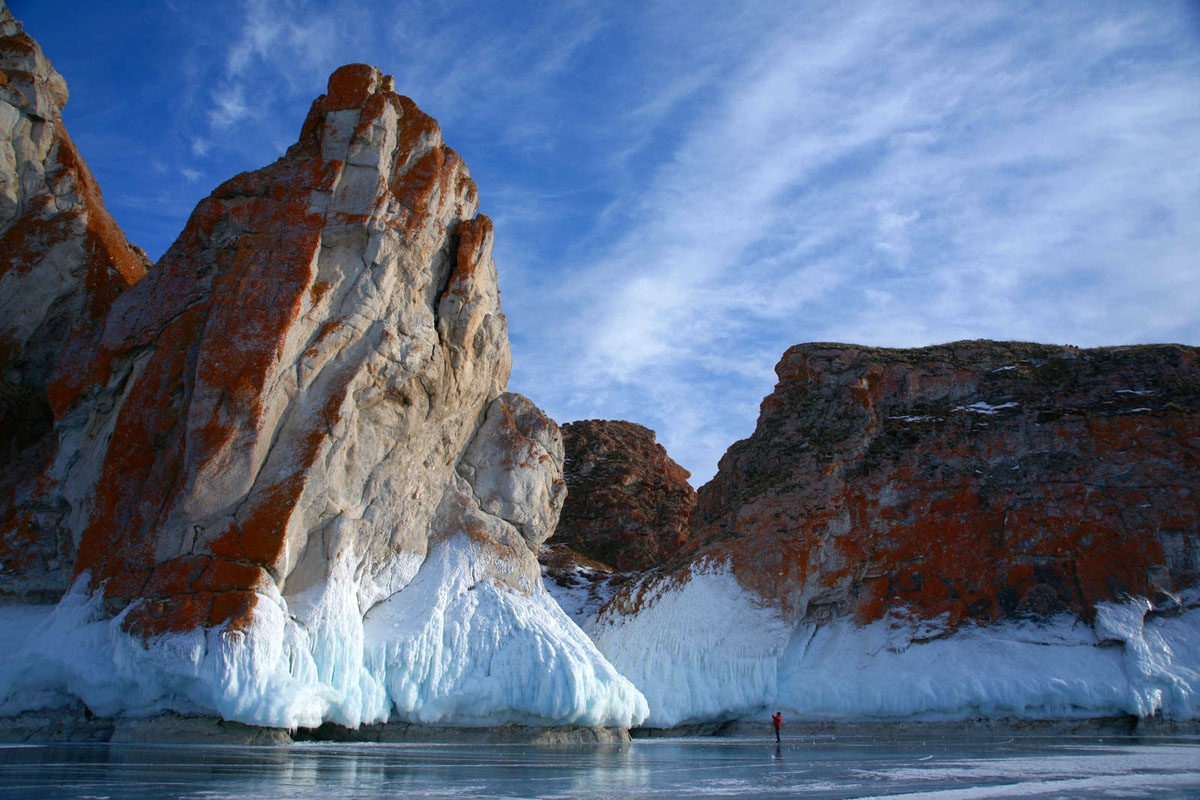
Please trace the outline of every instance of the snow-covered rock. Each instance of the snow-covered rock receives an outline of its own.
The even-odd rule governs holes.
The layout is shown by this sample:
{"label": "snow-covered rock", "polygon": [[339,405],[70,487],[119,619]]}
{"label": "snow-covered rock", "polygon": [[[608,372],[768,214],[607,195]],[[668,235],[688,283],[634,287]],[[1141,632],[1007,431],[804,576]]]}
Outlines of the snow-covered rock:
{"label": "snow-covered rock", "polygon": [[[790,622],[755,593],[742,587],[725,565],[705,565],[685,580],[651,578],[583,624],[607,658],[645,694],[651,711],[645,725],[664,727],[726,719],[766,718],[779,709],[790,719],[852,721],[922,721],[986,718],[1069,719],[1128,715],[1188,720],[1200,717],[1200,597],[1193,597],[1190,607],[1174,615],[1153,614],[1141,599],[1102,605],[1096,627],[1064,613],[1044,620],[1010,620],[990,625],[969,624],[948,632],[945,619],[925,620],[900,610],[864,626],[844,617],[824,624]],[[638,607],[622,606],[623,601],[636,600]]]}
{"label": "snow-covered rock", "polygon": [[506,322],[499,303],[490,220],[479,214],[475,183],[436,125],[374,67],[352,64],[336,71],[305,122],[298,142],[274,165],[232,178],[199,205],[179,239],[147,277],[116,299],[98,328],[67,343],[48,391],[58,445],[41,499],[63,509],[60,532],[77,547],[72,589],[0,667],[0,714],[77,701],[103,715],[143,715],[167,709],[273,726],[356,725],[390,718],[448,724],[522,722],[630,726],[645,716],[645,701],[544,593],[535,552],[556,524],[564,492],[559,428],[526,398],[504,392],[511,364]]}
{"label": "snow-covered rock", "polygon": [[1161,715],[1193,719],[1200,709],[1200,594],[1200,474],[1195,467],[1200,431],[1200,350],[1175,344],[1093,349],[979,341],[902,351],[831,344],[798,345],[783,355],[776,390],[764,400],[756,433],[729,449],[714,480],[699,490],[688,544],[658,571],[623,586],[586,627],[609,659],[646,694],[654,726],[742,716],[776,705],[805,717],[894,719],[912,717]]}

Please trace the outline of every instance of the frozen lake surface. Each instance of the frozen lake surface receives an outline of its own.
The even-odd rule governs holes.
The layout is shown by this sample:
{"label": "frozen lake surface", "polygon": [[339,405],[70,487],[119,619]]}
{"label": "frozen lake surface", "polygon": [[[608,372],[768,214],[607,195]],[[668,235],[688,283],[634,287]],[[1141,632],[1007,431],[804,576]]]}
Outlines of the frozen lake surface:
{"label": "frozen lake surface", "polygon": [[933,798],[1194,798],[1200,796],[1200,739],[1193,737],[1152,739],[1044,737],[983,738],[883,741],[864,738],[807,737],[786,739],[781,747],[762,740],[719,738],[636,740],[632,746],[584,748],[487,745],[300,744],[286,747],[176,746],[85,744],[0,745],[0,797],[13,800],[51,800],[55,798],[219,798],[613,798],[756,797],[847,798],[914,796]]}

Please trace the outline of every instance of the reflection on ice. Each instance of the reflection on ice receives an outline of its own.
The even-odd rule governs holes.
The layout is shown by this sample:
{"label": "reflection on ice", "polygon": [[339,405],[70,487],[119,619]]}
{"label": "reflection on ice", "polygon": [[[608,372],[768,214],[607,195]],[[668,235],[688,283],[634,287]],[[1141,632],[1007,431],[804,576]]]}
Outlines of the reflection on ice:
{"label": "reflection on ice", "polygon": [[715,738],[641,740],[628,747],[574,747],[328,744],[272,748],[77,744],[0,746],[0,796],[17,800],[48,800],[94,796],[156,798],[380,798],[384,797],[463,798],[528,797],[549,798],[782,796],[808,798],[891,797],[916,794],[937,798],[1048,797],[1195,797],[1200,791],[1200,738],[1111,740],[1052,737],[879,740],[829,737],[787,738],[780,747],[765,739]]}

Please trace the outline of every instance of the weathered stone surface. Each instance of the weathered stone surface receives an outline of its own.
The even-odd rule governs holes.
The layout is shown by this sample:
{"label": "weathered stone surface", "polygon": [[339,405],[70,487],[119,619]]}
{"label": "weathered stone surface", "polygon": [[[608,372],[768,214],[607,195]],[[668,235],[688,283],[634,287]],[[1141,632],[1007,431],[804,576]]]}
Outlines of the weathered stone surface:
{"label": "weathered stone surface", "polygon": [[62,352],[70,342],[93,335],[117,296],[143,276],[150,265],[143,252],[128,243],[107,211],[98,186],[67,133],[60,116],[69,96],[65,82],[5,6],[0,2],[0,596],[40,599],[61,596],[70,578],[76,543],[62,532],[65,507],[56,497],[48,467],[55,455],[54,415],[47,395]]}
{"label": "weathered stone surface", "polygon": [[186,717],[170,713],[144,719],[117,718],[111,721],[113,731],[107,741],[118,743],[144,743],[182,745],[240,746],[279,746],[293,744],[293,739],[288,730],[247,725],[211,717]]}
{"label": "weathered stone surface", "polygon": [[66,741],[78,742],[105,741],[111,739],[115,724],[113,720],[96,718],[81,707],[70,707],[50,710],[29,711],[15,716],[0,718],[0,742],[8,743]]}
{"label": "weathered stone surface", "polygon": [[592,746],[624,748],[630,744],[631,738],[628,729],[579,726],[532,726],[512,725],[485,727],[455,727],[433,726],[402,723],[388,723],[376,725],[366,725],[352,730],[328,724],[314,730],[300,730],[295,733],[296,741],[368,742],[389,744],[408,743],[516,744],[542,746]]}
{"label": "weathered stone surface", "polygon": [[553,542],[622,571],[643,571],[659,565],[673,555],[688,541],[690,520],[696,494],[688,482],[689,473],[669,458],[664,448],[656,442],[654,432],[632,422],[588,420],[566,424],[562,428],[566,457],[564,475],[569,489]]}
{"label": "weathered stone surface", "polygon": [[55,366],[57,353],[66,342],[95,327],[118,295],[143,276],[150,265],[143,252],[129,244],[107,211],[98,186],[67,133],[60,114],[68,99],[67,84],[5,7],[0,5],[0,96],[0,366],[5,382],[44,392]]}
{"label": "weathered stone surface", "polygon": [[82,541],[76,571],[103,592],[113,612],[131,605],[124,626],[145,635],[227,623],[245,625],[263,588],[272,584],[287,596],[323,584],[339,562],[360,579],[361,600],[368,605],[394,591],[389,572],[396,553],[425,554],[431,520],[486,407],[502,391],[510,366],[505,320],[499,308],[488,218],[475,216],[478,194],[463,162],[442,141],[439,128],[372,67],[352,65],[333,74],[327,94],[314,103],[297,145],[274,165],[227,181],[197,208],[184,232],[148,278],[118,300],[96,345],[78,347],[50,391],[55,410],[79,448],[67,457],[67,499],[75,510],[72,533]]}
{"label": "weathered stone surface", "polygon": [[632,740],[627,729],[578,726],[538,726],[454,727],[418,725],[400,722],[364,725],[354,729],[327,723],[315,729],[288,730],[242,724],[213,717],[186,717],[171,712],[143,719],[94,717],[77,708],[27,713],[15,717],[0,719],[0,743],[95,742],[214,745],[219,746],[287,746],[298,742],[448,743],[493,744],[521,744],[543,746],[596,746],[625,748]]}
{"label": "weathered stone surface", "polygon": [[536,554],[540,546],[555,531],[566,493],[566,486],[563,475],[563,442],[558,426],[525,397],[509,393],[493,402],[482,425],[458,464],[458,471],[472,486],[483,511],[508,522],[518,530],[530,552]]}
{"label": "weathered stone surface", "polygon": [[694,521],[695,547],[685,561],[728,559],[738,580],[794,620],[819,623],[842,616],[865,625],[896,609],[926,620],[942,616],[948,631],[965,622],[987,623],[1013,617],[1045,618],[1062,612],[1090,621],[1096,603],[1140,595],[1171,604],[1170,595],[1200,579],[1200,355],[1195,348],[1169,345],[1094,349],[976,341],[912,350],[891,350],[828,344],[800,345],[789,350],[778,365],[779,385],[763,403],[756,432],[729,449],[714,480],[700,490]]}

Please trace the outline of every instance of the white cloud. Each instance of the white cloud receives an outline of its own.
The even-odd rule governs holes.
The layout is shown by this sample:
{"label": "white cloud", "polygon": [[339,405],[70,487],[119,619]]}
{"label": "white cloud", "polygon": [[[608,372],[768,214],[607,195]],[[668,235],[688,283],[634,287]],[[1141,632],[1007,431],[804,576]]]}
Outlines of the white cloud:
{"label": "white cloud", "polygon": [[211,97],[213,107],[209,114],[209,122],[215,128],[219,129],[228,128],[242,122],[251,116],[251,111],[245,100],[243,87],[239,85],[224,85],[219,90],[212,93]]}
{"label": "white cloud", "polygon": [[[911,346],[967,337],[1022,338],[1092,345],[1200,333],[1195,311],[1180,301],[1180,290],[1200,283],[1200,231],[1193,221],[1200,202],[1199,75],[1194,48],[1174,42],[1183,57],[1131,52],[1171,42],[1170,21],[1149,10],[1079,4],[1045,9],[952,3],[921,14],[886,4],[807,7],[763,39],[744,42],[745,59],[698,90],[693,75],[664,76],[664,106],[676,96],[704,96],[703,108],[642,184],[614,202],[635,208],[634,220],[612,245],[572,272],[573,290],[560,293],[567,335],[553,346],[573,385],[591,387],[615,407],[658,418],[661,439],[681,442],[672,452],[704,479],[731,438],[714,432],[749,431],[753,410],[730,414],[725,385],[755,392],[753,406],[770,387],[770,378],[746,363],[779,357],[788,344],[815,339],[839,339],[875,345]],[[685,394],[694,401],[685,421],[660,411]],[[518,377],[551,394],[554,388],[519,369]]]}

